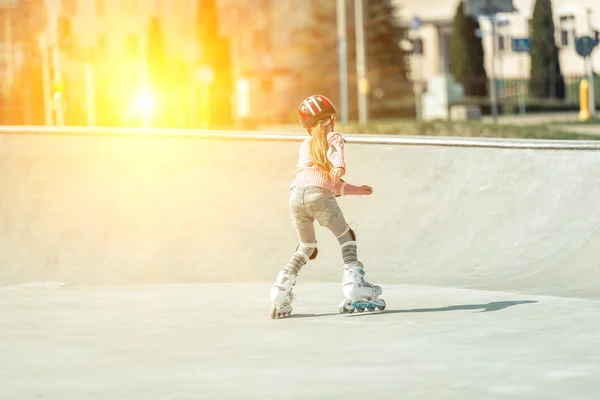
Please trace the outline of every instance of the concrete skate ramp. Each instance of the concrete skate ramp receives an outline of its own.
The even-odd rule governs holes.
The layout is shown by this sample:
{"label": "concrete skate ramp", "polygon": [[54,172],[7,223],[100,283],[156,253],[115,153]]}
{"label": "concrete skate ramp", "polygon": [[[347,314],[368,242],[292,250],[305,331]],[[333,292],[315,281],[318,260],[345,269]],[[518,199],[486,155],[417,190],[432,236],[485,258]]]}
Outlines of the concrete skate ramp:
{"label": "concrete skate ramp", "polygon": [[[288,187],[293,177],[299,141],[292,136],[275,140],[255,140],[188,137],[98,135],[94,136],[10,134],[0,135],[0,285],[47,281],[62,282],[72,285],[145,283],[270,281],[298,245],[288,212]],[[600,146],[589,143],[565,143],[438,140],[432,143],[418,139],[403,140],[365,136],[347,136],[347,182],[374,186],[373,196],[338,199],[349,222],[358,235],[359,255],[371,280],[384,285],[393,283],[480,289],[600,299]],[[301,271],[301,280],[339,282],[341,276],[339,247],[329,231],[317,226],[320,256]]]}

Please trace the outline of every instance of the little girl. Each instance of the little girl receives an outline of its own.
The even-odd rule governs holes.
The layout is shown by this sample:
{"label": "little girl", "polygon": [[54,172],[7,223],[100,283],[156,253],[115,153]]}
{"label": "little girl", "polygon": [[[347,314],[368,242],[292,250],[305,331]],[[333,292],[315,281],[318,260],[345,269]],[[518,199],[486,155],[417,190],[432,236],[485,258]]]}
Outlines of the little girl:
{"label": "little girl", "polygon": [[348,225],[335,197],[347,195],[370,195],[373,189],[367,185],[355,186],[345,182],[340,178],[345,175],[344,145],[345,141],[339,133],[334,132],[336,108],[329,99],[321,95],[314,95],[305,99],[300,105],[298,111],[299,120],[311,137],[301,143],[295,178],[291,185],[290,206],[292,223],[296,229],[300,243],[286,265],[279,271],[271,290],[272,306],[270,312],[271,319],[289,316],[292,311],[292,301],[296,298],[292,292],[300,269],[310,260],[315,259],[318,253],[314,221],[327,228],[335,235],[341,247],[343,262],[343,292],[346,299],[340,305],[340,312],[352,312],[356,309],[362,312],[366,308],[371,311],[385,308],[385,301],[377,298],[382,294],[382,288],[365,280],[363,265],[358,259],[355,233]]}

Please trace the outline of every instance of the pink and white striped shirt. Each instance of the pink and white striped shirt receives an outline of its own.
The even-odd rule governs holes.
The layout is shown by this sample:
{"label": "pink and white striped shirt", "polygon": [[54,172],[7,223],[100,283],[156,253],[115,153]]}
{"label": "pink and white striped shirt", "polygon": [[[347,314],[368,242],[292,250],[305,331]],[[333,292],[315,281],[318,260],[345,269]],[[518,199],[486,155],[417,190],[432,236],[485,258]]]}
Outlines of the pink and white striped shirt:
{"label": "pink and white striped shirt", "polygon": [[[320,187],[333,192],[337,195],[358,195],[362,193],[359,187],[346,183],[341,180],[335,183],[321,174],[311,158],[309,151],[310,138],[303,141],[299,150],[299,156],[296,171],[296,176],[290,188],[297,187],[313,186]],[[327,156],[334,168],[346,168],[344,156],[344,145],[345,141],[339,133],[331,132],[327,135],[328,147]]]}

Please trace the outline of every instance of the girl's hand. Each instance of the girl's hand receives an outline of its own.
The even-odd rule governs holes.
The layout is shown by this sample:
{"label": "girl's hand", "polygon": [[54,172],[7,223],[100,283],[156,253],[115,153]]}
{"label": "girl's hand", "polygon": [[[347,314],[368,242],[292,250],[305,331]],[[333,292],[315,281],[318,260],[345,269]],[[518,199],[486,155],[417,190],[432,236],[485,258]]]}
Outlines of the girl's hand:
{"label": "girl's hand", "polygon": [[373,193],[373,188],[367,185],[364,185],[360,187],[362,195],[369,195]]}
{"label": "girl's hand", "polygon": [[339,168],[333,168],[330,172],[330,177],[333,182],[337,183],[341,177],[345,174],[345,169],[343,168],[337,167]]}

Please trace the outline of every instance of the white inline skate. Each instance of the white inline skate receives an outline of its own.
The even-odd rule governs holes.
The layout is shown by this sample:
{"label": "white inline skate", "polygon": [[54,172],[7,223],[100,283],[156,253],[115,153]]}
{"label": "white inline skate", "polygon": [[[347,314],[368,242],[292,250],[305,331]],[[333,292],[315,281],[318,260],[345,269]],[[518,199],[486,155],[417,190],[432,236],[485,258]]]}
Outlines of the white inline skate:
{"label": "white inline skate", "polygon": [[377,298],[383,294],[382,288],[365,280],[364,276],[365,274],[362,263],[358,262],[350,265],[346,264],[343,268],[343,292],[346,299],[339,304],[339,313],[353,313],[355,310],[362,313],[366,308],[369,312],[378,309],[382,311],[386,308],[385,300]]}
{"label": "white inline skate", "polygon": [[293,309],[292,302],[296,297],[292,292],[292,290],[295,285],[297,276],[288,272],[284,266],[278,274],[271,289],[270,296],[272,304],[270,311],[270,316],[272,319],[290,316]]}

